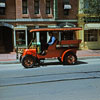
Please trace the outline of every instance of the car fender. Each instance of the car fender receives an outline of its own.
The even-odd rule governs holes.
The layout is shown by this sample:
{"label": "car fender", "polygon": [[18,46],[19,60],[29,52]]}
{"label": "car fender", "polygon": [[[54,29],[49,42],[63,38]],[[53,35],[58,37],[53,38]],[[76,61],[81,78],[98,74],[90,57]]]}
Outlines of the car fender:
{"label": "car fender", "polygon": [[36,56],[36,49],[25,49],[22,56],[29,55]]}
{"label": "car fender", "polygon": [[72,52],[72,53],[76,54],[76,49],[69,49],[65,51],[64,51],[61,57],[61,60],[63,63],[63,59],[66,53]]}

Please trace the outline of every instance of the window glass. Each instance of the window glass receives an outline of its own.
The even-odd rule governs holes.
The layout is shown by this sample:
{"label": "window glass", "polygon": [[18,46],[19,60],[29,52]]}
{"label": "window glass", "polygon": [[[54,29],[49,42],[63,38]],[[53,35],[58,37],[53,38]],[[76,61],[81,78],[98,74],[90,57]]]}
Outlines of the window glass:
{"label": "window glass", "polygon": [[0,15],[5,15],[5,8],[4,7],[0,7]]}
{"label": "window glass", "polygon": [[64,9],[64,15],[69,15],[69,9]]}
{"label": "window glass", "polygon": [[27,0],[22,0],[22,4],[23,14],[27,14]]}
{"label": "window glass", "polygon": [[46,14],[50,14],[50,8],[51,4],[50,0],[46,0]]}
{"label": "window glass", "polygon": [[64,15],[69,15],[69,9],[64,9],[64,5],[69,5],[69,0],[63,0],[63,3]]}
{"label": "window glass", "polygon": [[39,14],[39,0],[34,0],[34,14]]}
{"label": "window glass", "polygon": [[6,1],[4,0],[0,0],[0,15],[5,15],[5,10],[6,4],[5,3]]}
{"label": "window glass", "polygon": [[[62,32],[61,35],[61,40],[73,40],[75,38],[74,33],[73,31],[65,31],[67,32]],[[62,33],[63,33],[63,34],[62,35]]]}
{"label": "window glass", "polygon": [[95,41],[93,42],[97,41],[97,30],[89,30],[85,31],[85,33],[84,40],[88,42],[92,42]]}
{"label": "window glass", "polygon": [[25,30],[16,30],[16,45],[19,46],[25,46]]}

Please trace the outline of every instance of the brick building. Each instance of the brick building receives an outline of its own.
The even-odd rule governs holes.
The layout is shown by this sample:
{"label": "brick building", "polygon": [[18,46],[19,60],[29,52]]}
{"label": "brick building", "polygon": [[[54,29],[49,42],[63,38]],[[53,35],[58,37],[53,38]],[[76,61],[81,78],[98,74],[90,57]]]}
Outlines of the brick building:
{"label": "brick building", "polygon": [[[14,49],[18,46],[22,48],[23,48],[27,47],[32,38],[32,34],[30,34],[29,30],[33,28],[46,27],[54,27],[62,23],[66,22],[70,24],[71,25],[76,25],[77,27],[78,17],[77,19],[78,9],[78,0],[0,0],[0,53],[12,52],[16,50]],[[40,37],[40,40],[42,36],[39,33],[37,37]],[[49,36],[47,35],[49,34],[45,33],[46,38]]]}

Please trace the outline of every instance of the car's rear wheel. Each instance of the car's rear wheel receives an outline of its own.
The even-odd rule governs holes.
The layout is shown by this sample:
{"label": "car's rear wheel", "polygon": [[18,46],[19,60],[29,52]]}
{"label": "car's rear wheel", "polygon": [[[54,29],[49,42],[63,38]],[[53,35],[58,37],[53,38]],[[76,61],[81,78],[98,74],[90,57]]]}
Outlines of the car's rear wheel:
{"label": "car's rear wheel", "polygon": [[63,59],[63,64],[65,65],[69,64],[67,65],[72,65],[76,64],[77,60],[77,56],[73,53],[70,52],[70,53],[65,54],[64,58]]}
{"label": "car's rear wheel", "polygon": [[35,67],[35,62],[36,60],[34,56],[30,55],[25,55],[22,59],[21,61],[23,66],[26,68],[31,68]]}

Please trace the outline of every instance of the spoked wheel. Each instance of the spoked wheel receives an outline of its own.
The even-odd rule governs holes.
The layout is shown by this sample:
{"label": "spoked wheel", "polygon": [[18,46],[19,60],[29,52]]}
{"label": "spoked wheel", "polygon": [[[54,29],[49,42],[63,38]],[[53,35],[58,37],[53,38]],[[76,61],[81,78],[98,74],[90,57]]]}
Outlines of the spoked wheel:
{"label": "spoked wheel", "polygon": [[31,55],[27,55],[23,57],[21,63],[22,61],[22,65],[26,68],[31,68],[35,67],[35,57],[34,57]]}
{"label": "spoked wheel", "polygon": [[76,55],[72,53],[69,53],[65,55],[63,60],[63,64],[66,65],[67,64],[72,65],[76,64],[77,60],[77,56]]}

